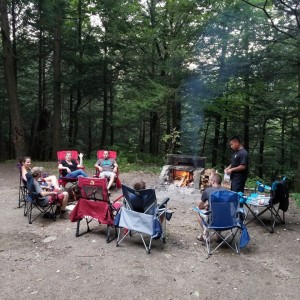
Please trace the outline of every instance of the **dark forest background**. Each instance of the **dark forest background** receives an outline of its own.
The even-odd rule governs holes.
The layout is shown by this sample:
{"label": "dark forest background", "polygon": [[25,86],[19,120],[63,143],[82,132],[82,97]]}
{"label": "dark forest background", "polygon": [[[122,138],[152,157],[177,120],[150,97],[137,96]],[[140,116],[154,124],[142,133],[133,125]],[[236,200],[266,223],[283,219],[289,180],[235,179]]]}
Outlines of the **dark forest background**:
{"label": "dark forest background", "polygon": [[180,153],[207,157],[207,165],[221,169],[228,165],[231,154],[227,141],[232,135],[240,134],[250,155],[251,175],[261,178],[272,178],[281,173],[294,180],[296,190],[300,191],[300,7],[299,0],[253,0],[249,1],[219,0],[212,1],[180,0],[104,0],[100,1],[86,0],[0,0],[1,25],[0,104],[0,161],[15,159],[20,156],[29,155],[36,160],[56,160],[56,151],[63,149],[76,149],[93,158],[97,149],[115,149],[122,155],[130,154],[137,160],[142,160],[146,157],[163,157],[168,153]]}

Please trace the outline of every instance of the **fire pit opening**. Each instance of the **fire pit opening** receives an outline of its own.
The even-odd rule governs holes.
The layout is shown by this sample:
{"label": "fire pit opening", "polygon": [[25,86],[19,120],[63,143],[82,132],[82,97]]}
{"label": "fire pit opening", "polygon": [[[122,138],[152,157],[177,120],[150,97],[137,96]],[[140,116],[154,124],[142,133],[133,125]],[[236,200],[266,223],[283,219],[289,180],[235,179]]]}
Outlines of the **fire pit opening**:
{"label": "fire pit opening", "polygon": [[200,186],[200,175],[204,172],[205,166],[205,159],[204,157],[188,155],[168,154],[167,157],[167,165],[164,166],[160,175],[160,177],[164,182],[166,184],[173,184],[179,187],[193,187],[199,190]]}

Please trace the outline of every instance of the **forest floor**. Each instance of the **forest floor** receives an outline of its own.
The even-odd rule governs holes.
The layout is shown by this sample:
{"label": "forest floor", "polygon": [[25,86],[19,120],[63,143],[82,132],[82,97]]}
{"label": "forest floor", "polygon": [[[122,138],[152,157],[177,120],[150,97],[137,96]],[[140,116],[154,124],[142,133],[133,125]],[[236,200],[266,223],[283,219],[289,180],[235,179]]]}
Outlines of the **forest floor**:
{"label": "forest floor", "polygon": [[[138,237],[132,237],[117,247],[115,241],[107,244],[105,238],[105,227],[92,222],[92,231],[79,237],[75,237],[76,224],[66,219],[59,219],[55,222],[41,217],[29,226],[27,218],[23,216],[23,209],[18,207],[18,172],[14,163],[2,163],[0,167],[0,200],[1,204],[0,233],[0,299],[157,299],[299,299],[300,285],[300,211],[292,200],[286,216],[286,224],[276,226],[273,235],[253,221],[248,227],[251,238],[250,244],[237,255],[230,249],[222,248],[206,260],[206,248],[196,240],[199,230],[195,215],[191,208],[200,198],[199,190],[189,194],[176,189],[169,190],[161,186],[157,175],[138,172],[120,174],[121,181],[130,187],[134,181],[141,178],[147,182],[147,187],[156,188],[158,200],[170,197],[169,207],[174,211],[172,219],[168,222],[166,244],[154,240],[150,255],[146,253],[143,245]],[[47,169],[56,174],[55,165],[48,162]],[[112,199],[118,196],[121,192],[112,192]]]}

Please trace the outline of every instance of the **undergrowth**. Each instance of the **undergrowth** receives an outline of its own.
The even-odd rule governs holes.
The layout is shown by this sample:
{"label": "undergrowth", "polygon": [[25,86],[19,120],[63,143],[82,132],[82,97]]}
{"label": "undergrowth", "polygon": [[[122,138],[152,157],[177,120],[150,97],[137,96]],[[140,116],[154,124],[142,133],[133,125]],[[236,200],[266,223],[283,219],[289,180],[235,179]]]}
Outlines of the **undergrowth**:
{"label": "undergrowth", "polygon": [[293,193],[290,195],[291,197],[292,198],[296,201],[297,208],[298,206],[300,209],[300,193]]}

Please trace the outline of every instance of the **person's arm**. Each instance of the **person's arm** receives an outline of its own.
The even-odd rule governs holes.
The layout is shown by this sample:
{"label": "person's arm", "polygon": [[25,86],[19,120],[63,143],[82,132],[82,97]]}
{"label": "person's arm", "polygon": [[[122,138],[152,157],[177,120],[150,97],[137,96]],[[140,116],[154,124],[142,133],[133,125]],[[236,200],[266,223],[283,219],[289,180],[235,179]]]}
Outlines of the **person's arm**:
{"label": "person's arm", "polygon": [[240,172],[245,170],[246,169],[246,165],[240,164],[242,165],[240,165],[236,167],[225,169],[227,174],[231,174],[233,172]]}
{"label": "person's arm", "polygon": [[52,191],[44,191],[44,190],[39,193],[42,197],[44,197],[52,195],[56,195],[59,193]]}
{"label": "person's arm", "polygon": [[50,195],[54,195],[57,194],[57,193],[53,191],[49,191],[43,190],[43,188],[38,182],[34,180],[34,188],[35,192],[39,194],[41,197],[45,197]]}
{"label": "person's arm", "polygon": [[198,205],[198,208],[201,209],[207,209],[208,207],[208,201],[203,201],[201,199]]}
{"label": "person's arm", "polygon": [[69,167],[64,166],[63,162],[60,162],[59,166],[58,167],[59,170],[66,170],[68,174],[69,173],[72,171],[68,168]]}
{"label": "person's arm", "polygon": [[26,182],[27,181],[26,176],[27,171],[23,165],[21,170],[22,172],[22,179]]}
{"label": "person's arm", "polygon": [[113,172],[116,173],[117,173],[118,167],[118,163],[117,165],[116,160],[113,165],[114,165],[114,167]]}
{"label": "person's arm", "polygon": [[224,169],[224,172],[227,174],[230,174],[226,172],[228,172],[228,171],[231,167],[231,165],[228,166],[228,167]]}
{"label": "person's arm", "polygon": [[103,170],[101,166],[100,167],[101,162],[98,160],[94,166],[95,168],[99,170],[100,173],[102,170]]}

